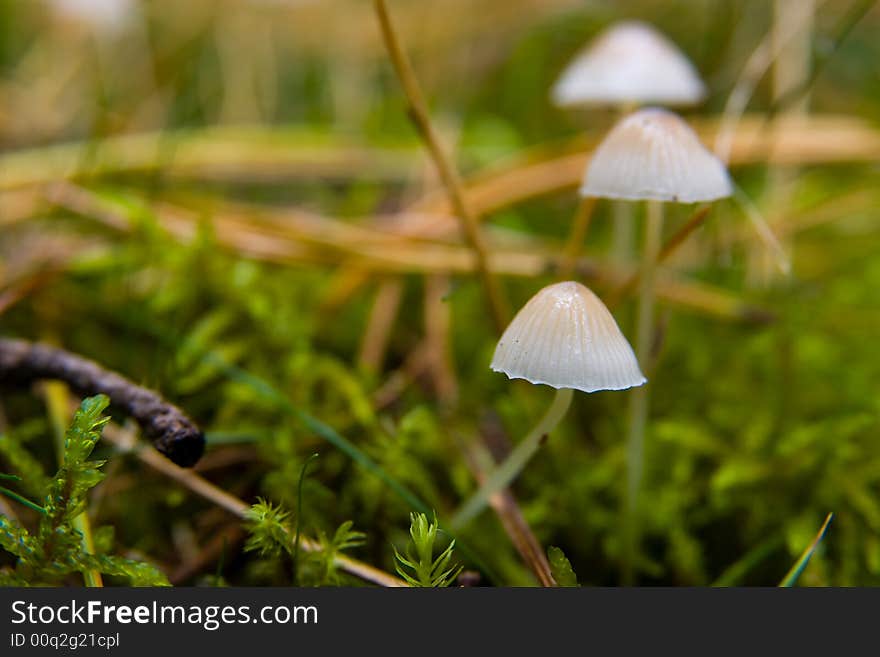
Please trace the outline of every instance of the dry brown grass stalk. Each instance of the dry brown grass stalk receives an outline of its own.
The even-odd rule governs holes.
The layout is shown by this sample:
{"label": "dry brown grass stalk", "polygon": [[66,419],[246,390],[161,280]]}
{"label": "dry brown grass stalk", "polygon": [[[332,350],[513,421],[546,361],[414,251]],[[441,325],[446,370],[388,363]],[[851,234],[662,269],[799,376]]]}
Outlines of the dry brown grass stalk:
{"label": "dry brown grass stalk", "polygon": [[[375,246],[361,243],[328,242],[317,237],[311,237],[312,243],[299,242],[277,232],[254,228],[250,223],[218,214],[214,219],[216,238],[220,245],[244,256],[284,265],[320,264],[328,266],[341,264],[379,274],[423,273],[467,274],[475,272],[472,254],[466,247],[437,244],[400,244]],[[730,293],[706,284],[687,281],[668,275],[658,281],[658,295],[665,300],[692,310],[732,320],[750,320],[763,316],[759,310],[748,305]],[[556,271],[561,264],[560,256],[552,249],[536,245],[528,249],[496,251],[490,256],[489,267],[500,275],[532,277]],[[69,184],[55,187],[53,201],[88,217],[96,218],[114,229],[128,231],[134,229],[128,219],[106,202],[87,191]],[[611,287],[622,284],[631,272],[619,266],[582,257],[577,263],[576,274],[598,285]],[[193,240],[198,231],[198,214],[164,205],[158,215],[159,224],[171,235],[183,241]]]}
{"label": "dry brown grass stalk", "polygon": [[[134,435],[108,425],[103,434],[103,439],[109,442],[122,452],[131,452],[143,463],[180,484],[192,492],[223,509],[242,520],[246,518],[250,505],[213,484],[191,470],[182,468],[170,462],[154,449],[137,441]],[[379,569],[352,558],[341,555],[334,558],[338,568],[362,579],[386,587],[401,587],[407,585],[402,580]],[[316,540],[300,536],[300,548],[307,551],[321,551],[321,546]]]}
{"label": "dry brown grass stalk", "polygon": [[433,160],[449,201],[450,208],[457,219],[464,239],[472,251],[476,273],[484,289],[496,330],[501,333],[507,325],[509,314],[501,287],[489,266],[489,248],[479,227],[478,219],[466,199],[459,174],[451,159],[442,146],[431,121],[427,104],[412,66],[399,40],[384,0],[374,0],[374,6],[386,47],[409,104],[409,115]]}

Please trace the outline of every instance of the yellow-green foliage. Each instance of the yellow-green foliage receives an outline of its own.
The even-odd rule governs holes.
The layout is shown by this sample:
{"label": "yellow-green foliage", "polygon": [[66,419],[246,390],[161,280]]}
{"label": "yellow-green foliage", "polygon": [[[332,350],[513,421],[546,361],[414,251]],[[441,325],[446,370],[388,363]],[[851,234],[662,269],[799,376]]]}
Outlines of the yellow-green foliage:
{"label": "yellow-green foliage", "polygon": [[[53,340],[163,394],[199,422],[207,437],[204,477],[254,507],[243,539],[240,521],[139,462],[99,444],[100,467],[85,453],[101,423],[95,400],[78,415],[77,459],[56,475],[49,429],[37,390],[4,386],[0,395],[0,470],[22,478],[1,483],[48,513],[5,499],[21,522],[0,515],[0,568],[9,582],[78,583],[85,567],[112,573],[121,553],[161,565],[175,583],[191,584],[217,569],[230,585],[353,584],[332,560],[342,552],[391,573],[406,559],[405,574],[421,584],[431,582],[427,552],[407,555],[409,515],[436,512],[441,527],[476,487],[476,480],[543,414],[553,391],[492,373],[488,367],[497,338],[481,292],[442,196],[376,35],[368,3],[349,3],[355,16],[326,0],[300,21],[293,6],[258,13],[267,29],[228,29],[238,12],[188,11],[185,3],[145,3],[148,49],[120,37],[121,49],[70,46],[71,33],[47,29],[40,2],[0,2],[0,95],[4,100],[0,122],[0,335]],[[645,458],[636,582],[656,585],[778,584],[810,543],[828,512],[836,516],[799,582],[818,585],[880,585],[880,363],[876,344],[880,329],[880,167],[833,128],[813,130],[783,167],[761,160],[788,105],[776,107],[770,75],[760,81],[744,117],[763,130],[743,148],[749,161],[731,164],[731,175],[766,217],[792,257],[792,276],[766,276],[768,251],[735,201],[720,202],[659,273],[677,294],[660,295]],[[482,23],[442,8],[465,0],[394,2],[402,31],[430,10],[432,39],[402,33],[445,144],[469,185],[499,264],[516,271],[500,281],[513,309],[558,277],[549,260],[526,277],[516,267],[562,250],[578,200],[558,166],[534,168],[512,183],[489,175],[594,144],[615,119],[611,110],[561,111],[547,100],[559,70],[601,29],[622,17],[619,3],[480,0]],[[544,548],[559,584],[610,585],[621,583],[627,393],[576,394],[570,412],[511,488],[520,511]],[[753,50],[772,29],[772,3],[724,0],[635,2],[624,13],[655,24],[691,57],[710,91],[704,105],[681,111],[693,124],[716,121]],[[873,2],[820,3],[812,45],[809,113],[855,121],[875,138],[880,105],[876,12],[862,21],[859,13]],[[455,562],[480,573],[484,584],[533,585],[537,582],[491,509],[455,534]],[[590,224],[579,277],[607,301],[626,272],[610,265],[612,205],[600,201]],[[103,472],[109,478],[89,496],[92,525],[114,528],[113,543],[85,556],[69,520]],[[339,239],[339,224],[322,224],[322,216],[350,228],[387,232],[427,225],[449,231],[399,240]],[[271,34],[276,48],[223,43],[229,34]],[[383,320],[388,319],[387,348],[372,360],[363,353]],[[666,238],[686,222],[694,208],[669,204]],[[624,333],[632,339],[634,304],[628,298],[613,311]],[[375,305],[383,285],[400,284],[399,309]],[[858,158],[811,159],[825,149],[854,149]],[[293,554],[296,529],[322,549]],[[526,193],[546,176],[560,187],[536,198]],[[193,548],[208,558],[198,575],[189,571]],[[313,27],[319,13],[344,36]],[[303,466],[316,451],[321,455],[302,479]],[[74,189],[76,203],[55,198]]]}

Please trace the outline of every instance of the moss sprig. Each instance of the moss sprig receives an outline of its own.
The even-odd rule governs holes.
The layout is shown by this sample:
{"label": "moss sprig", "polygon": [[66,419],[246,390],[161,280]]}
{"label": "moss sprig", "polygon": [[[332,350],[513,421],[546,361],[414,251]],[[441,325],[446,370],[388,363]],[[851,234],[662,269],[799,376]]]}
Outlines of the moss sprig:
{"label": "moss sprig", "polygon": [[116,556],[90,554],[84,549],[82,534],[75,528],[74,521],[86,509],[88,492],[104,479],[105,475],[101,469],[106,461],[89,459],[108,419],[103,413],[109,403],[107,396],[100,395],[83,400],[65,434],[62,465],[49,482],[38,525],[33,534],[13,519],[0,515],[0,548],[17,557],[14,569],[0,573],[0,581],[14,585],[29,584],[33,585],[62,583],[70,573],[93,571],[125,578],[134,586],[149,586],[168,585],[168,579],[153,565]]}
{"label": "moss sprig", "polygon": [[418,587],[449,587],[455,580],[463,567],[459,565],[451,564],[455,542],[453,539],[435,560],[433,556],[434,547],[438,534],[439,526],[435,517],[431,523],[425,514],[412,512],[410,528],[411,543],[407,547],[403,556],[395,547],[394,552],[397,561],[396,570],[410,585]]}

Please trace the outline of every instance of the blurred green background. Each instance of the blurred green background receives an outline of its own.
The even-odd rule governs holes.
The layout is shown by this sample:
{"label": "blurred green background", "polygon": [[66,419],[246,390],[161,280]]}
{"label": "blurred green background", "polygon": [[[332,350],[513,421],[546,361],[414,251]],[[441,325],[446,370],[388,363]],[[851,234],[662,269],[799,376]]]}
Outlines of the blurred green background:
{"label": "blurred green background", "polygon": [[[350,520],[368,538],[351,556],[393,572],[393,546],[406,545],[410,506],[381,479],[301,422],[279,398],[325,422],[445,519],[476,487],[466,456],[478,446],[504,452],[542,415],[552,391],[489,371],[496,336],[431,164],[406,115],[406,101],[383,48],[371,3],[364,0],[0,1],[0,334],[55,342],[159,391],[190,414],[208,432],[209,450],[196,471],[251,504],[259,495],[295,510],[301,467],[317,451],[303,487],[301,524],[310,536]],[[857,1],[816,3],[805,83],[783,103],[774,103],[773,68],[759,78],[742,124],[757,127],[731,173],[782,242],[793,268],[783,276],[738,201],[723,201],[662,271],[678,292],[661,295],[642,496],[637,582],[644,585],[777,584],[812,539],[828,512],[836,514],[827,536],[799,582],[811,585],[880,584],[880,381],[879,134],[880,98],[880,9]],[[630,1],[536,0],[388,0],[395,23],[428,99],[437,129],[470,188],[503,178],[483,207],[491,248],[513,255],[501,281],[514,309],[555,278],[551,264],[534,266],[534,257],[560,252],[577,202],[573,179],[531,198],[527,163],[548,161],[596,142],[616,118],[612,109],[561,110],[552,106],[548,91],[566,63],[603,28],[621,19],[643,19],[664,33],[691,58],[710,90],[706,103],[681,113],[710,132],[753,53],[774,29],[774,3],[755,0]],[[576,393],[573,410],[512,487],[523,516],[542,546],[560,546],[584,585],[614,585],[622,581],[621,510],[624,487],[627,392]],[[105,549],[155,562],[178,584],[200,583],[219,570],[229,585],[289,584],[283,563],[244,551],[240,521],[105,445],[109,473],[88,509],[94,523],[114,528]],[[536,581],[491,509],[460,531],[456,559],[488,584],[529,585]],[[0,471],[13,471],[15,445],[54,468],[48,417],[39,393],[2,389]],[[608,263],[611,205],[600,202],[587,240],[582,281],[605,298],[627,268]],[[805,127],[788,140],[785,161],[772,160],[774,120],[804,100]],[[632,340],[632,300],[614,311],[624,333]],[[667,211],[670,235],[693,210],[679,205]]]}

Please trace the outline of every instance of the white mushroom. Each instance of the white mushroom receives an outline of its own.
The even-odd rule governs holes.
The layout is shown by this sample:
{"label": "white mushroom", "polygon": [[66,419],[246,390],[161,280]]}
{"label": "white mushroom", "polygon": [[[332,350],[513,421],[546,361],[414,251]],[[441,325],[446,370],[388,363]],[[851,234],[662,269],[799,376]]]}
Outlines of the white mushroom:
{"label": "white mushroom", "polygon": [[695,68],[687,58],[672,42],[649,25],[638,21],[627,21],[616,24],[604,32],[576,57],[564,71],[552,90],[552,98],[557,105],[564,106],[594,104],[621,105],[637,103],[655,103],[671,105],[689,105],[699,103],[705,96],[706,90]]}
{"label": "white mushroom", "polygon": [[[571,62],[555,84],[551,93],[554,103],[560,106],[612,105],[622,114],[642,104],[691,105],[701,102],[706,94],[706,89],[693,65],[672,42],[650,25],[637,21],[624,21],[615,24],[603,32]],[[614,207],[611,255],[615,262],[626,262],[630,260],[633,249],[633,217],[625,206],[618,204]],[[582,197],[565,251],[568,256],[564,272],[572,273],[593,209]]]}
{"label": "white mushroom", "polygon": [[490,368],[511,378],[523,378],[534,384],[545,384],[558,389],[569,388],[589,393],[601,390],[619,390],[641,385],[647,381],[640,370],[631,346],[621,332],[614,318],[603,303],[591,290],[579,283],[568,281],[547,286],[534,295],[518,313],[499,340]]}
{"label": "white mushroom", "polygon": [[580,283],[568,281],[547,286],[531,298],[511,322],[498,343],[491,365],[494,371],[503,372],[510,378],[523,378],[535,384],[547,384],[557,389],[551,406],[539,422],[456,513],[450,523],[453,528],[460,528],[484,509],[492,495],[508,485],[519,473],[538,449],[542,440],[558,425],[570,406],[574,390],[593,392],[601,390],[618,390],[642,385],[647,381],[641,372],[632,349],[608,309],[594,293]]}
{"label": "white mushroom", "polygon": [[[587,168],[580,192],[582,196],[647,201],[642,258],[641,282],[636,321],[636,356],[644,365],[650,354],[654,340],[654,303],[655,269],[661,249],[663,231],[663,201],[689,203],[710,201],[733,195],[732,184],[724,164],[703,146],[694,132],[682,119],[669,111],[649,108],[635,112],[618,122],[595,151]],[[627,528],[625,550],[627,563],[631,563],[637,540],[636,532],[631,530],[635,521],[639,488],[642,474],[645,429],[648,422],[648,387],[634,391],[630,399],[627,468],[627,488],[625,522]]]}
{"label": "white mushroom", "polygon": [[701,143],[693,130],[676,114],[662,109],[648,108],[631,114],[617,123],[595,151],[587,168],[580,191],[581,195],[616,199],[674,201],[686,203],[708,201],[730,196],[733,190],[729,176],[723,163]]}
{"label": "white mushroom", "polygon": [[61,17],[73,21],[80,22],[93,27],[100,32],[110,34],[120,32],[136,11],[136,3],[132,0],[51,0],[52,7]]}

